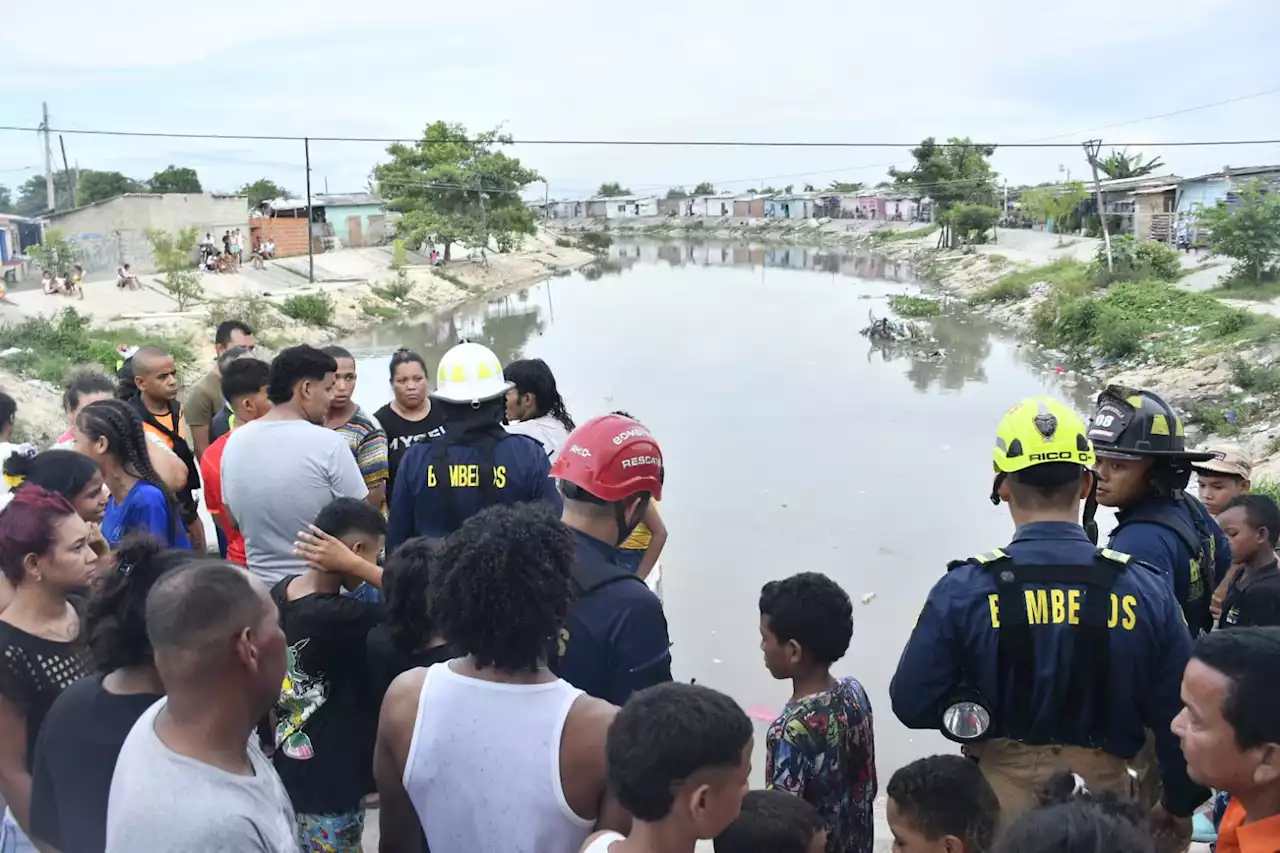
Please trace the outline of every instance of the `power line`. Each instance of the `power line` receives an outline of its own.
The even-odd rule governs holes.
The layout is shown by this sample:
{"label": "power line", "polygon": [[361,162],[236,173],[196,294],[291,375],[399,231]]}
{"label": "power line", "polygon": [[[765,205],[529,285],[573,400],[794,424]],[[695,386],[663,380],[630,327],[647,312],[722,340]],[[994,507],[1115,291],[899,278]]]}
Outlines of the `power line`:
{"label": "power line", "polygon": [[[1029,140],[1028,143],[1042,142],[1069,137],[1076,137],[1086,134],[1160,119],[1225,105],[1277,93],[1280,93],[1280,86],[1266,90],[1217,101],[1193,106],[1153,115],[1088,129]],[[1110,147],[1116,147],[1110,143],[1107,143]]]}

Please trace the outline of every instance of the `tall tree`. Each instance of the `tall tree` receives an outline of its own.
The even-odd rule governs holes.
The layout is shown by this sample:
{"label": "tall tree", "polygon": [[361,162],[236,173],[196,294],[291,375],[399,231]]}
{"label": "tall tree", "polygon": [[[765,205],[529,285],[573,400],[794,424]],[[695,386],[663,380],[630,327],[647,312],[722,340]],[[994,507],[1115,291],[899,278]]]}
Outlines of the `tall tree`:
{"label": "tall tree", "polygon": [[694,187],[691,194],[696,196],[703,195],[713,195],[716,191],[714,185],[709,182],[701,182]]}
{"label": "tall tree", "polygon": [[11,191],[8,186],[0,185],[0,213],[10,213],[14,212]]}
{"label": "tall tree", "polygon": [[541,179],[538,174],[498,149],[512,139],[493,130],[469,136],[464,125],[438,121],[427,126],[421,141],[408,145],[396,142],[387,148],[391,161],[375,167],[375,178],[389,209],[403,214],[397,223],[398,234],[414,249],[432,238],[444,245],[444,259],[448,261],[452,244],[460,241],[483,248],[492,238],[503,252],[514,246],[523,235],[536,232],[536,214],[523,203],[521,194],[528,185]]}
{"label": "tall tree", "polygon": [[601,185],[597,193],[598,197],[611,197],[631,195],[631,190],[628,188],[624,188],[617,182],[609,182]]}
{"label": "tall tree", "polygon": [[[46,188],[46,182],[43,174],[29,176],[18,188],[18,196],[13,207],[18,215],[35,217],[48,212]],[[54,175],[56,209],[63,210],[75,206],[71,193],[71,181],[67,172],[58,170]]]}
{"label": "tall tree", "polygon": [[1235,274],[1241,278],[1250,278],[1256,282],[1262,281],[1264,275],[1273,269],[1280,255],[1280,193],[1263,191],[1256,180],[1237,188],[1238,204],[1232,205],[1223,202],[1200,211],[1197,224],[1208,228],[1211,233],[1209,241],[1214,253],[1233,258],[1238,262]]}
{"label": "tall tree", "polygon": [[105,172],[86,169],[79,171],[75,184],[75,198],[77,207],[108,199],[127,193],[140,191],[143,187],[139,182],[116,171]]}
{"label": "tall tree", "polygon": [[247,196],[250,207],[255,207],[266,201],[278,198],[287,198],[291,196],[288,190],[267,178],[262,178],[251,183],[247,183],[238,190],[238,194]]}
{"label": "tall tree", "polygon": [[151,191],[157,193],[199,193],[203,191],[196,171],[192,168],[169,165],[167,168],[154,174],[147,183]]}
{"label": "tall tree", "polygon": [[681,187],[672,187],[667,191],[666,196],[667,199],[681,199],[688,198],[690,194]]}
{"label": "tall tree", "polygon": [[833,180],[829,185],[828,189],[833,192],[840,193],[857,193],[861,191],[865,188],[865,184],[861,182],[841,182]]}
{"label": "tall tree", "polygon": [[1113,149],[1106,158],[1098,161],[1098,168],[1110,179],[1134,178],[1148,175],[1165,165],[1159,156],[1147,159],[1140,153],[1130,155],[1127,150],[1117,151]]}
{"label": "tall tree", "polygon": [[974,144],[969,138],[949,138],[944,146],[939,144],[930,136],[911,152],[917,164],[909,170],[890,169],[889,173],[898,187],[933,199],[938,221],[942,222],[947,233],[943,235],[950,246],[955,246],[960,236],[956,230],[948,227],[946,213],[960,204],[991,206],[994,200],[994,180],[996,176],[987,159],[995,152],[995,146]]}
{"label": "tall tree", "polygon": [[1059,188],[1052,186],[1039,187],[1026,191],[1022,196],[1022,207],[1034,219],[1044,221],[1052,220],[1059,245],[1063,244],[1063,232],[1062,223],[1088,195],[1085,185],[1078,181],[1072,181]]}

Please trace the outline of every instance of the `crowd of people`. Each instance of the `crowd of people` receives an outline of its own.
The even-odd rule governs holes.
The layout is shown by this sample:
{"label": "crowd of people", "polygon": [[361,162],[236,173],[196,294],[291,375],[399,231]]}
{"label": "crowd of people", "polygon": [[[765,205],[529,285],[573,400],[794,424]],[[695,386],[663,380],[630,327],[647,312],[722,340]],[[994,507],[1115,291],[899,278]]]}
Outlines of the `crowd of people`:
{"label": "crowd of people", "polygon": [[[131,352],[116,377],[78,372],[65,389],[69,433],[44,452],[10,442],[18,407],[0,393],[0,445],[6,493],[0,495],[0,792],[7,802],[0,851],[361,851],[370,808],[376,807],[383,852],[669,853],[711,838],[718,853],[872,853],[878,783],[871,698],[857,678],[832,673],[852,644],[853,603],[835,580],[805,570],[763,585],[757,610],[764,667],[792,688],[784,709],[764,730],[763,790],[751,790],[756,727],[726,692],[675,681],[663,603],[648,585],[668,536],[660,514],[666,469],[656,437],[624,411],[575,423],[547,364],[535,358],[503,364],[482,344],[460,342],[433,367],[409,349],[390,358],[390,401],[372,414],[356,403],[357,360],[343,347],[292,346],[262,361],[251,327],[233,319],[214,330],[215,361],[181,401],[173,356],[149,345]],[[898,768],[885,789],[893,849],[907,853],[1159,853],[1184,849],[1200,809],[1222,853],[1280,851],[1280,725],[1273,713],[1280,676],[1280,508],[1250,490],[1250,459],[1238,446],[1188,450],[1178,414],[1153,392],[1108,387],[1087,425],[1068,405],[1041,396],[1012,407],[997,424],[991,501],[1007,507],[1017,532],[1007,546],[950,564],[929,594],[889,687],[893,713],[908,727],[941,731],[961,746]],[[1119,511],[1107,547],[1097,547],[1097,506]],[[213,517],[218,541],[206,541],[198,503]],[[1203,502],[1187,493],[1194,470]]]}

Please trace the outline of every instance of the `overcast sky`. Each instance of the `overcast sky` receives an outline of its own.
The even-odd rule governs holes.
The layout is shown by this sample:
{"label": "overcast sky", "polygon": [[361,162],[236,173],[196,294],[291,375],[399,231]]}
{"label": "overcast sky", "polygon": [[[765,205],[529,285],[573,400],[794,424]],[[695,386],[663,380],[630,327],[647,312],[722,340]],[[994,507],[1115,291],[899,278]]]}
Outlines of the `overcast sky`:
{"label": "overcast sky", "polygon": [[[461,122],[474,131],[499,125],[518,139],[668,139],[782,141],[915,142],[926,136],[965,136],[1006,143],[1053,137],[1073,143],[1094,134],[1110,141],[1138,143],[1184,177],[1235,165],[1280,163],[1280,145],[1156,149],[1151,142],[1280,138],[1280,92],[1121,127],[1107,126],[1280,87],[1275,38],[1280,31],[1280,3],[1263,0],[1061,0],[1048,4],[1020,0],[871,2],[854,0],[483,0],[479,2],[280,0],[259,4],[192,4],[155,0],[63,0],[53,21],[42,4],[20,3],[6,10],[0,41],[7,63],[0,105],[3,124],[34,126],[47,99],[54,128],[336,136],[413,137],[433,119]],[[768,149],[528,146],[513,152],[545,177],[552,197],[584,196],[609,179],[643,192],[708,180],[731,191],[773,185],[883,180],[887,167],[911,162],[904,149]],[[299,193],[305,181],[301,143],[68,136],[64,137],[70,163],[145,178],[170,163],[196,168],[206,189],[226,191],[264,175]],[[385,145],[313,143],[313,191],[361,190]],[[1072,149],[1001,149],[994,167],[1012,183],[1086,176],[1083,153]],[[32,133],[0,132],[0,184],[16,185],[44,166],[41,144]]]}

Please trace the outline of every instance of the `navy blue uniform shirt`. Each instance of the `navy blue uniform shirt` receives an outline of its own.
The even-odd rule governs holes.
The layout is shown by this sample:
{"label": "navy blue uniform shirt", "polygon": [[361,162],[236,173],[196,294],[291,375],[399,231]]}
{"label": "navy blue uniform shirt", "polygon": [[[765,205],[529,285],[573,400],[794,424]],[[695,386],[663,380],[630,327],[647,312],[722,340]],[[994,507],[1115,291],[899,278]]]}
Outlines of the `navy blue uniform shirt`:
{"label": "navy blue uniform shirt", "polygon": [[[1191,639],[1168,582],[1152,568],[1130,563],[1114,583],[1110,630],[1111,707],[1107,751],[1126,760],[1136,755],[1145,743],[1144,727],[1154,732],[1167,810],[1185,817],[1209,795],[1187,777],[1185,758],[1169,724],[1182,708],[1180,682],[1191,653]],[[977,689],[996,708],[993,737],[1007,737],[997,726],[1012,715],[999,695],[998,648],[998,614],[995,578],[974,561],[950,571],[935,584],[905,648],[890,686],[893,711],[908,728],[938,729],[942,705],[961,685]],[[1043,610],[1029,619],[1035,641],[1036,681],[1032,688],[1032,702],[1046,705],[1031,715],[1032,731],[1041,716],[1053,720],[1060,709],[1047,704],[1058,679],[1068,677],[1073,647],[1070,619],[1077,613],[1069,590],[1028,583],[1026,589],[1048,589]],[[1094,565],[1096,549],[1079,525],[1065,522],[1040,522],[1023,525],[1003,551],[1021,565]]]}
{"label": "navy blue uniform shirt", "polygon": [[576,596],[561,632],[552,668],[559,676],[590,695],[621,706],[634,691],[672,680],[670,646],[667,625],[660,601],[647,585],[628,569],[618,563],[618,548],[574,529],[575,553],[573,572]]}
{"label": "navy blue uniform shirt", "polygon": [[[389,554],[407,539],[419,536],[442,538],[453,532],[464,521],[486,506],[480,466],[484,463],[482,451],[469,445],[451,444],[448,448],[450,484],[439,484],[432,465],[431,440],[411,446],[401,460],[389,504],[386,549]],[[552,505],[558,516],[564,507],[554,481],[550,477],[550,463],[544,449],[537,441],[527,436],[513,434],[498,442],[493,449],[493,493],[496,503],[509,504],[542,500]],[[444,490],[451,489],[457,513],[456,524],[452,522]]]}
{"label": "navy blue uniform shirt", "polygon": [[1198,547],[1194,552],[1177,533],[1161,524],[1145,521],[1122,522],[1139,511],[1165,513],[1196,529],[1189,502],[1195,499],[1188,495],[1185,502],[1166,498],[1148,498],[1134,506],[1125,508],[1117,513],[1118,528],[1110,535],[1109,547],[1155,567],[1163,573],[1183,609],[1188,628],[1193,637],[1213,628],[1207,604],[1220,579],[1225,578],[1233,560],[1229,542],[1216,522],[1205,512],[1202,523],[1214,541],[1214,577],[1201,577]]}

